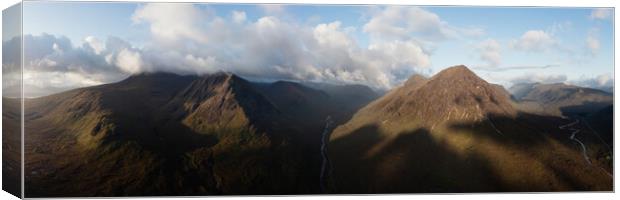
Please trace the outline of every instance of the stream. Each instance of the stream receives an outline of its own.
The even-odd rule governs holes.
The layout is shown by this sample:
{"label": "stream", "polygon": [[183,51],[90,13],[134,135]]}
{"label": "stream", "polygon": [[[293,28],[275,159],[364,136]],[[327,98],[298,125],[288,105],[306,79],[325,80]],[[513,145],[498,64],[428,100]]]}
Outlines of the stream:
{"label": "stream", "polygon": [[322,163],[320,175],[320,187],[323,194],[326,190],[325,184],[326,180],[325,179],[325,175],[329,161],[327,154],[327,143],[329,138],[328,137],[330,129],[330,126],[333,122],[330,115],[325,120],[325,125],[324,129],[322,133],[321,144],[321,149]]}
{"label": "stream", "polygon": [[587,153],[587,149],[585,145],[580,140],[576,138],[576,134],[580,132],[580,130],[575,128],[573,128],[573,126],[579,123],[579,119],[576,119],[575,122],[574,122],[560,126],[559,127],[560,129],[564,129],[568,128],[569,131],[571,131],[571,134],[569,138],[570,139],[576,142],[580,145],[582,150],[583,156],[587,163],[591,165],[592,164],[589,157]]}

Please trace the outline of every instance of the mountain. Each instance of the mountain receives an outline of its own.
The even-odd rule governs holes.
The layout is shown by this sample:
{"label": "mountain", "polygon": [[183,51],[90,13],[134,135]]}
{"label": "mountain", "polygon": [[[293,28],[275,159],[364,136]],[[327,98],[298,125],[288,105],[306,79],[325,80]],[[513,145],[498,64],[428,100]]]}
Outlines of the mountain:
{"label": "mountain", "polygon": [[429,79],[418,76],[411,77],[406,83],[360,109],[348,122],[339,126],[331,133],[328,149],[332,166],[329,181],[332,192],[341,193],[484,192],[513,191],[611,190],[612,178],[607,174],[611,169],[609,163],[601,157],[585,160],[579,145],[575,143],[574,137],[581,139],[589,151],[585,152],[593,158],[595,153],[611,154],[593,139],[582,124],[571,124],[572,128],[582,130],[582,134],[572,137],[569,129],[561,125],[570,124],[571,120],[519,112],[504,89],[486,82],[464,66],[455,66],[445,69]]}
{"label": "mountain", "polygon": [[236,129],[249,127],[260,132],[273,132],[272,128],[279,127],[274,123],[277,119],[280,111],[264,96],[254,89],[251,83],[233,74],[223,73],[203,77],[191,83],[171,100],[166,106],[174,117],[183,117],[183,123],[198,132],[207,132],[222,129]]}
{"label": "mountain", "polygon": [[[359,124],[353,120],[372,121],[378,121],[382,123],[395,124],[407,123],[432,128],[433,125],[447,121],[473,121],[482,119],[491,114],[514,116],[516,112],[512,107],[509,100],[492,85],[485,82],[464,66],[456,66],[441,72],[429,79],[416,75],[407,80],[404,85],[389,92],[383,97],[371,103],[359,111],[353,119],[352,124]],[[336,134],[331,137],[340,137]],[[339,131],[333,133],[345,133]]]}
{"label": "mountain", "polygon": [[529,83],[515,84],[510,89],[518,103],[518,108],[525,111],[534,113],[558,116],[567,116],[579,114],[584,115],[595,112],[609,105],[613,104],[613,94],[596,89],[586,88],[560,83],[552,84]]}
{"label": "mountain", "polygon": [[309,88],[292,82],[253,83],[231,73],[219,73],[200,76],[184,76],[166,73],[145,73],[131,76],[121,82],[77,89],[44,97],[25,100],[25,154],[27,158],[25,165],[27,196],[100,196],[254,194],[286,194],[317,193],[321,160],[319,153],[320,140],[326,114],[349,116],[355,111],[331,110],[335,105],[325,100],[331,98],[326,92]]}
{"label": "mountain", "polygon": [[21,146],[21,130],[20,126],[21,118],[20,114],[21,104],[19,99],[2,97],[2,102],[2,176],[2,189],[17,197],[21,197],[21,186],[20,182],[21,176],[21,153],[22,155]]}
{"label": "mountain", "polygon": [[[301,84],[303,85],[317,90],[324,91],[328,97],[328,101],[326,105],[330,105],[330,110],[339,112],[332,112],[331,117],[335,120],[337,124],[346,122],[356,111],[370,102],[380,97],[381,93],[374,90],[364,85],[355,84],[347,85],[341,85],[325,83],[315,83],[307,82]],[[348,113],[345,115],[338,115],[338,113]]]}
{"label": "mountain", "polygon": [[[522,99],[539,98],[532,88],[519,100],[513,99],[503,87],[488,83],[464,66],[455,66],[444,70],[430,78],[415,74],[402,85],[381,96],[367,86],[279,81],[268,83],[251,82],[232,73],[219,73],[196,76],[185,76],[167,73],[149,73],[133,75],[119,82],[77,89],[43,97],[24,100],[26,197],[56,196],[118,196],[278,194],[421,192],[459,192],[611,190],[613,161],[610,147],[599,137],[607,126],[595,123],[609,117],[609,109],[588,115],[565,118],[525,111],[519,107]],[[3,109],[3,132],[12,131],[20,123],[15,109]],[[19,101],[3,98],[3,107],[17,108]],[[581,95],[570,95],[564,98],[550,98],[557,101],[570,102]]]}
{"label": "mountain", "polygon": [[613,145],[614,129],[614,125],[613,120],[614,116],[613,114],[614,110],[612,105],[606,107],[583,118],[586,123],[588,124],[589,128],[593,129],[601,138],[603,140],[609,145]]}

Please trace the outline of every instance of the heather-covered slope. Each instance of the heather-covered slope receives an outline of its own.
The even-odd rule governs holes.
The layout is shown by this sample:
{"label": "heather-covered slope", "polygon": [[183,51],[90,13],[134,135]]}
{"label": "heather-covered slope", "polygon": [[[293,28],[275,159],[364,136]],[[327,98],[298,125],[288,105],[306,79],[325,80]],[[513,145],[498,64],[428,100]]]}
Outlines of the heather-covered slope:
{"label": "heather-covered slope", "polygon": [[[572,122],[571,120],[520,113],[513,106],[506,92],[478,77],[464,66],[455,66],[441,72],[427,80],[415,76],[401,87],[397,88],[363,108],[348,122],[334,130],[330,138],[329,153],[333,166],[331,173],[331,187],[334,192],[343,193],[430,192],[464,192],[600,190],[611,190],[612,178],[607,174],[611,171],[604,158],[594,158],[594,154],[608,152],[587,133],[578,135],[588,148],[587,155],[591,155],[587,162],[579,145],[570,138],[573,130],[561,126]],[[571,124],[572,128],[585,131],[582,124]]]}
{"label": "heather-covered slope", "polygon": [[[162,73],[134,75],[121,82],[73,90],[49,96],[26,101],[26,196],[103,196],[170,195],[247,194],[301,194],[318,192],[319,169],[320,163],[319,150],[321,131],[325,119],[305,118],[308,124],[318,126],[307,130],[299,124],[300,120],[293,120],[295,107],[284,105],[284,101],[275,101],[291,96],[305,96],[309,102],[323,97],[314,92],[294,93],[276,83],[270,94],[259,88],[259,84],[250,82],[232,74],[222,73],[200,76],[184,76]],[[322,104],[312,104],[316,109],[298,108],[308,112],[308,116],[318,116],[332,112],[336,115],[351,115],[340,111],[327,109]],[[309,106],[309,104],[297,104],[294,106]]]}

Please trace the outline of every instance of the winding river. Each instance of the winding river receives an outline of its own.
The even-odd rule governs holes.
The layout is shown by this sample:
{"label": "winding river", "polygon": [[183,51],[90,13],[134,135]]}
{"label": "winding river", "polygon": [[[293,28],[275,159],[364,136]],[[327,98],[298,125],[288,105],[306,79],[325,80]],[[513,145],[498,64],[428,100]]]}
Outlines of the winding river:
{"label": "winding river", "polygon": [[580,132],[580,130],[573,127],[575,125],[579,123],[579,119],[576,119],[574,122],[560,126],[559,127],[560,129],[564,129],[568,128],[569,131],[571,131],[571,134],[569,138],[570,139],[576,142],[580,145],[582,150],[583,156],[587,163],[591,165],[592,164],[589,157],[587,153],[587,149],[585,145],[580,140],[576,138],[576,134]]}

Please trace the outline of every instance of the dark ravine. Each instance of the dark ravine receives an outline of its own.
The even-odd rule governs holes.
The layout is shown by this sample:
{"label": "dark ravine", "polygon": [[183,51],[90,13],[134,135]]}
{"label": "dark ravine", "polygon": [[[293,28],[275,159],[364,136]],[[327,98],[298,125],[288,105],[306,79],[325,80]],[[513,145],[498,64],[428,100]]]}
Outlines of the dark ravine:
{"label": "dark ravine", "polygon": [[321,153],[322,159],[320,177],[320,184],[321,192],[324,193],[326,192],[325,182],[327,181],[326,178],[326,173],[329,162],[329,160],[327,150],[327,144],[331,128],[330,126],[333,122],[331,118],[331,116],[327,116],[326,120],[325,121],[325,127],[323,133],[322,131],[321,146]]}

